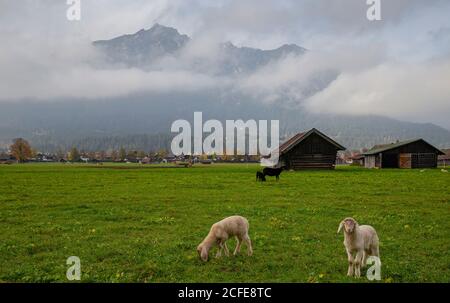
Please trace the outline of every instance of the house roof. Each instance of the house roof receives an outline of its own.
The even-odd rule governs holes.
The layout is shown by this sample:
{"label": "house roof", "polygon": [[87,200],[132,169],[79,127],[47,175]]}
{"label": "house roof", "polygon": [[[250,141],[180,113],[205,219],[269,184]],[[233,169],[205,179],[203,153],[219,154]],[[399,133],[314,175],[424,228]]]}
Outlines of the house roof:
{"label": "house roof", "polygon": [[425,140],[421,139],[411,139],[413,140],[408,140],[389,144],[377,145],[368,151],[362,154],[365,155],[372,155],[380,153],[394,149],[410,144],[415,142],[422,141],[430,146],[436,150],[440,155],[444,154],[443,152],[427,142]]}
{"label": "house roof", "polygon": [[287,152],[302,141],[308,137],[312,134],[316,134],[318,135],[333,145],[339,150],[345,150],[346,148],[324,134],[317,130],[317,129],[314,128],[306,132],[302,132],[295,135],[280,145],[279,149],[279,153],[282,154]]}

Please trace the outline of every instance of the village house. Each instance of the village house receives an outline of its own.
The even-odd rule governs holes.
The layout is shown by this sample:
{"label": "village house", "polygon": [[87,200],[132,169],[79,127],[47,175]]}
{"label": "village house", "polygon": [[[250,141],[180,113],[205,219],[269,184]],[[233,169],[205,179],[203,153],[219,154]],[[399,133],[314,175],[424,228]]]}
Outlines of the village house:
{"label": "village house", "polygon": [[349,158],[351,162],[352,165],[358,166],[362,166],[366,165],[364,163],[365,156],[361,154],[355,154]]}
{"label": "village house", "polygon": [[17,160],[12,156],[6,153],[0,153],[0,164],[11,164]]}

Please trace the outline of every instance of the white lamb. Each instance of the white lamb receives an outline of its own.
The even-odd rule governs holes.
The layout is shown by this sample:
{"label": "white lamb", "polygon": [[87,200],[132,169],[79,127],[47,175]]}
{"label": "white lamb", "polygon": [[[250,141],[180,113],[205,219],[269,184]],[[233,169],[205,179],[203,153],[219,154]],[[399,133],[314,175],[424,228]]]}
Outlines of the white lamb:
{"label": "white lamb", "polygon": [[245,242],[247,246],[247,253],[250,257],[253,252],[250,238],[248,234],[249,226],[248,220],[241,216],[231,216],[220,221],[212,225],[209,233],[203,241],[202,241],[197,248],[198,253],[201,259],[206,262],[208,259],[210,249],[215,245],[218,245],[219,249],[215,257],[220,257],[224,249],[226,256],[229,256],[229,251],[226,242],[230,237],[235,236],[237,240],[237,245],[233,254],[235,255],[240,252],[242,242]]}
{"label": "white lamb", "polygon": [[[379,239],[374,227],[367,225],[362,225],[360,226],[356,220],[352,218],[346,218],[339,224],[338,233],[344,226],[344,244],[348,257],[349,266],[347,275],[360,277],[361,273],[361,264],[364,268],[368,256],[380,257],[379,252]],[[356,253],[355,257],[352,256]]]}

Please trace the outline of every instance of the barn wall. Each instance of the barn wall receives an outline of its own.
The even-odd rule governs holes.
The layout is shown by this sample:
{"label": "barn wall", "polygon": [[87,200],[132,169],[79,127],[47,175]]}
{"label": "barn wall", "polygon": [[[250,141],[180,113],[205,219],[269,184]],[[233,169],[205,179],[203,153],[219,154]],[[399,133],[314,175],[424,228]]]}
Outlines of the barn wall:
{"label": "barn wall", "polygon": [[331,155],[310,154],[312,155],[305,155],[297,156],[291,159],[290,160],[290,168],[295,170],[306,169],[334,169],[335,165],[336,155],[337,154]]}
{"label": "barn wall", "polygon": [[437,154],[433,153],[415,153],[411,155],[412,160],[411,161],[411,168],[436,168],[437,166]]}
{"label": "barn wall", "polygon": [[368,155],[370,156],[366,156],[365,159],[364,164],[365,162],[365,168],[375,168],[376,166],[376,156],[374,155]]}
{"label": "barn wall", "polygon": [[286,153],[282,157],[289,169],[299,170],[304,169],[334,169],[337,155],[337,150],[335,146],[317,134],[312,134],[307,138],[306,138],[296,146]]}

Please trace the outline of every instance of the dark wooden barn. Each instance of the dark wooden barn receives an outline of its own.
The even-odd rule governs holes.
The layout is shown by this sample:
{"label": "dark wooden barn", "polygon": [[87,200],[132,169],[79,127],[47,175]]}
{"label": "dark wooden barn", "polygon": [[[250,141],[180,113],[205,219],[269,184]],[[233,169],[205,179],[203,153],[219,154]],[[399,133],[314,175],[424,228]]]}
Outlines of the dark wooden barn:
{"label": "dark wooden barn", "polygon": [[282,144],[279,149],[281,165],[285,166],[288,169],[298,170],[305,169],[334,169],[337,155],[337,151],[347,149],[316,129],[314,128],[307,132],[299,133],[294,136]]}
{"label": "dark wooden barn", "polygon": [[384,145],[379,145],[364,153],[365,159],[365,167],[368,168],[436,168],[438,156],[444,154],[443,152],[422,139],[416,139]]}

